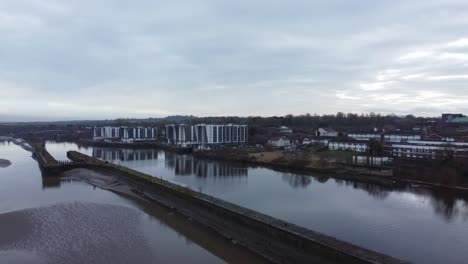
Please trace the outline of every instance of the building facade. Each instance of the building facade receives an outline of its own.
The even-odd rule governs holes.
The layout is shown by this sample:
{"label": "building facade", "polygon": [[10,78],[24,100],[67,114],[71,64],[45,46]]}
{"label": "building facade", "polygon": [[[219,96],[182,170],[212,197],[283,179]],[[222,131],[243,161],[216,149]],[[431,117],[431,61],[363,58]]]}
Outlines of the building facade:
{"label": "building facade", "polygon": [[381,141],[382,139],[382,134],[380,133],[348,133],[348,137],[352,138],[356,140],[360,140],[367,141],[373,139],[373,140],[377,140]]}
{"label": "building facade", "polygon": [[383,140],[389,142],[402,142],[413,141],[417,141],[421,140],[421,135],[419,134],[401,133],[389,133],[384,135]]}
{"label": "building facade", "polygon": [[391,145],[389,150],[391,155],[396,158],[415,159],[443,159],[452,156],[453,158],[468,159],[468,143],[464,142],[456,142],[434,141],[409,141],[402,143],[396,143]]}
{"label": "building facade", "polygon": [[147,127],[113,127],[108,126],[104,127],[94,127],[93,132],[93,140],[98,141],[113,141],[118,142],[131,143],[141,141],[152,141],[157,140],[157,128]]}
{"label": "building facade", "polygon": [[389,142],[398,142],[415,141],[420,140],[422,139],[421,134],[422,133],[417,133],[405,132],[395,131],[393,132],[381,132],[383,133],[375,132],[351,132],[347,134],[348,137],[357,140],[366,141],[373,140]]}
{"label": "building facade", "polygon": [[339,140],[330,141],[328,145],[329,150],[343,150],[348,151],[363,152],[367,152],[368,148],[369,148],[367,143],[363,141],[344,139],[341,140],[337,139]]}
{"label": "building facade", "polygon": [[167,143],[169,144],[181,146],[194,146],[202,148],[212,146],[226,144],[234,144],[238,145],[247,143],[247,134],[248,130],[246,125],[226,124],[228,125],[210,124],[200,124],[194,125],[176,124],[166,125],[166,135]]}

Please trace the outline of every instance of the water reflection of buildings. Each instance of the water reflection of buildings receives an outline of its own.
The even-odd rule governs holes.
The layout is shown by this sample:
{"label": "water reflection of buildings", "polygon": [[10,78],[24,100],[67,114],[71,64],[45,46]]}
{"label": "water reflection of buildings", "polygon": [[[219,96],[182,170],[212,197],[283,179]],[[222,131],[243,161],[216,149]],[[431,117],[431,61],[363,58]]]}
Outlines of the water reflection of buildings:
{"label": "water reflection of buildings", "polygon": [[308,186],[311,182],[311,176],[298,174],[284,173],[281,175],[283,181],[287,183],[292,187],[296,189],[296,188],[300,187],[304,188]]}
{"label": "water reflection of buildings", "polygon": [[109,161],[113,161],[118,160],[123,161],[146,160],[152,160],[157,159],[158,155],[158,151],[154,149],[127,149],[105,148],[94,148],[93,151],[92,156],[99,159]]}
{"label": "water reflection of buildings", "polygon": [[214,161],[200,160],[194,158],[190,155],[179,155],[172,153],[167,153],[166,151],[165,157],[166,163],[166,167],[174,168],[175,172],[175,175],[184,176],[194,175],[198,177],[248,177],[248,168],[239,165],[235,165],[228,163]]}

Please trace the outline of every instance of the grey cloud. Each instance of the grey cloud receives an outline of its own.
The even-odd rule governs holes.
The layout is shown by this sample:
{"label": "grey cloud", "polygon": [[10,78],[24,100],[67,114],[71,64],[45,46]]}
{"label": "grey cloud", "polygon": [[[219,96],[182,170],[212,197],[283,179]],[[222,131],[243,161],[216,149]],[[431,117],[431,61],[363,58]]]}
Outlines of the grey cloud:
{"label": "grey cloud", "polygon": [[[325,1],[141,1],[137,3],[126,1],[109,1],[5,0],[0,2],[0,89],[5,96],[0,98],[1,115],[34,115],[41,116],[56,115],[61,118],[103,118],[176,114],[215,115],[222,114],[243,115],[258,114],[262,115],[283,114],[378,111],[387,109],[391,112],[419,111],[423,114],[437,114],[442,111],[463,110],[467,79],[454,77],[468,74],[468,47],[463,39],[468,38],[468,4],[464,1]],[[425,109],[428,100],[433,100],[432,112]],[[439,95],[427,99],[424,94]]]}

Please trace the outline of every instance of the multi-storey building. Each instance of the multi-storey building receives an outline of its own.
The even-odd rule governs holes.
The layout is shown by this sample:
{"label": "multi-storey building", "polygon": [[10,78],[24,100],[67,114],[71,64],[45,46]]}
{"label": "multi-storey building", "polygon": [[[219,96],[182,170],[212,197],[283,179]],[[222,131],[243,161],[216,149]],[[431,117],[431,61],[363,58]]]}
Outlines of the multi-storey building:
{"label": "multi-storey building", "polygon": [[136,142],[141,141],[153,141],[157,139],[157,128],[147,127],[113,127],[108,126],[104,127],[94,127],[93,134],[93,140],[97,141],[101,140],[108,141],[116,141],[128,143]]}
{"label": "multi-storey building", "polygon": [[176,125],[172,124],[173,125],[166,125],[166,135],[167,143],[182,146],[196,146],[201,148],[221,144],[243,144],[247,142],[247,126],[243,125],[229,124],[225,125],[211,124],[199,124],[191,126],[184,124],[180,124]]}
{"label": "multi-storey building", "polygon": [[328,144],[328,148],[331,150],[343,150],[348,151],[363,152],[367,152],[367,151],[369,147],[367,142],[357,140],[350,138],[337,138],[339,139],[331,140]]}
{"label": "multi-storey building", "polygon": [[454,158],[463,159],[468,159],[468,143],[464,142],[456,142],[434,141],[409,141],[402,143],[395,143],[388,147],[388,151],[389,151],[391,155],[397,158],[414,159],[442,159],[451,156]]}
{"label": "multi-storey building", "polygon": [[382,139],[382,135],[381,133],[369,132],[370,133],[362,132],[355,132],[351,133],[348,133],[348,137],[358,140],[367,141],[372,139],[375,140],[381,141]]}
{"label": "multi-storey building", "polygon": [[396,132],[391,132],[384,134],[383,140],[389,142],[402,142],[413,141],[417,141],[421,140],[421,135],[419,134]]}
{"label": "multi-storey building", "polygon": [[358,140],[366,141],[371,140],[375,140],[389,142],[399,142],[414,141],[421,140],[421,136],[419,133],[415,133],[405,132],[395,131],[397,132],[385,132],[381,133],[371,132],[354,132],[348,133],[348,137]]}

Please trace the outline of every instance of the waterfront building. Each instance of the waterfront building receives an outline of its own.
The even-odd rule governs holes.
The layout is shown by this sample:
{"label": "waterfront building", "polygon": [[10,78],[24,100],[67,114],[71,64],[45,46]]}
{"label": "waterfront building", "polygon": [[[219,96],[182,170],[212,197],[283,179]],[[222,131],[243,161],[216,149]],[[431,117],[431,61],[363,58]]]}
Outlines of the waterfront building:
{"label": "waterfront building", "polygon": [[468,159],[468,142],[457,142],[435,141],[407,141],[409,142],[391,144],[389,147],[389,151],[391,155],[398,158],[413,159],[443,159],[451,156],[458,159]]}
{"label": "waterfront building", "polygon": [[360,140],[367,141],[372,140],[370,139],[381,141],[382,139],[382,135],[381,133],[369,132],[370,133],[362,132],[363,133],[356,132],[352,132],[354,133],[348,133],[348,137],[352,138],[356,140]]}
{"label": "waterfront building", "polygon": [[247,126],[243,125],[229,124],[225,125],[213,124],[199,124],[190,126],[184,124],[172,125],[166,125],[166,135],[167,143],[170,144],[184,147],[187,146],[193,146],[201,148],[209,147],[219,145],[231,144],[238,145],[247,143]]}
{"label": "waterfront building", "polygon": [[334,138],[332,137],[325,137],[309,136],[311,137],[306,137],[302,139],[302,145],[320,144],[326,146],[327,146],[330,140]]}
{"label": "waterfront building", "polygon": [[[185,124],[173,124],[171,125],[166,125],[166,135],[165,133],[166,139],[168,144],[174,145],[185,146],[189,141],[190,143],[190,138],[191,138],[189,133],[190,127]],[[189,134],[188,138],[187,134]]]}
{"label": "waterfront building", "polygon": [[328,145],[329,150],[343,150],[348,151],[363,152],[367,152],[367,151],[369,147],[367,142],[353,139],[351,138],[338,138],[340,139],[331,140],[328,144]]}
{"label": "waterfront building", "polygon": [[389,142],[405,142],[410,140],[414,141],[417,140],[421,140],[421,135],[420,133],[402,132],[398,131],[388,132],[384,132],[380,133],[373,131],[375,132],[350,132],[347,136],[356,140],[366,141],[373,140]]}
{"label": "waterfront building", "polygon": [[157,128],[147,127],[115,127],[108,126],[104,127],[93,127],[93,140],[98,141],[120,142],[129,143],[137,142],[142,141],[153,141],[157,139]]}
{"label": "waterfront building", "polygon": [[413,141],[417,141],[421,140],[421,134],[409,133],[405,132],[401,132],[397,131],[398,132],[393,132],[385,133],[383,139],[384,141],[389,142],[400,142]]}

